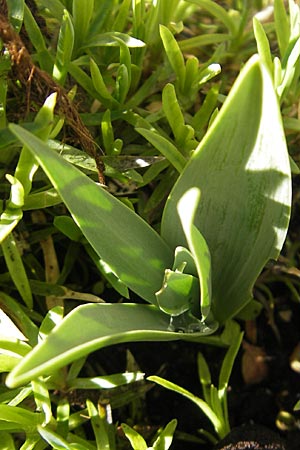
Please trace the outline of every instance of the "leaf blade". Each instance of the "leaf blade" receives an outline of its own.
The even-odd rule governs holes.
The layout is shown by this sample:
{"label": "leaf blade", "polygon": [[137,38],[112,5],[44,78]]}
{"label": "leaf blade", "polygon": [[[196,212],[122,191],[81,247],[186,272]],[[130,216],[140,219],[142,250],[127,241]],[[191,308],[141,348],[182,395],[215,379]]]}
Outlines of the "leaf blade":
{"label": "leaf blade", "polygon": [[[135,213],[54,152],[50,150],[46,144],[20,127],[11,124],[11,129],[28,147],[35,156],[70,211],[74,219],[91,245],[99,256],[104,260],[127,286],[147,301],[156,303],[155,292],[160,288],[166,266],[171,268],[173,256],[167,245],[153,229]],[[142,265],[139,258],[143,258]]]}
{"label": "leaf blade", "polygon": [[212,305],[215,318],[222,322],[237,313],[251,298],[251,290],[256,279],[268,259],[277,258],[284,241],[289,220],[291,200],[291,181],[290,168],[278,102],[269,73],[256,55],[245,66],[217,117],[180,176],[167,201],[162,220],[162,235],[172,248],[180,245],[185,246],[186,242],[182,229],[171,224],[178,222],[177,204],[183,194],[193,186],[201,190],[201,200],[196,214],[195,223],[207,242],[212,256]]}

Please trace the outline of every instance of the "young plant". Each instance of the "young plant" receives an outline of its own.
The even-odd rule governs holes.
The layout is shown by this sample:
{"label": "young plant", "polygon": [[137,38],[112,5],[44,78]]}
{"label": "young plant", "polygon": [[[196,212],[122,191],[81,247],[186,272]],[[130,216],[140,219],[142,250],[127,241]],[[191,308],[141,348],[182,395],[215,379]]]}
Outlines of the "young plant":
{"label": "young plant", "polygon": [[219,381],[217,387],[213,384],[211,374],[207,363],[202,353],[198,353],[198,369],[199,377],[202,387],[204,400],[198,397],[185,389],[169,381],[157,376],[150,376],[147,379],[182,395],[190,400],[198,406],[211,422],[214,428],[217,438],[205,430],[205,437],[214,443],[226,436],[230,431],[230,427],[228,411],[227,396],[228,385],[234,362],[238,352],[242,339],[243,335],[240,331],[239,326],[233,322],[231,324],[231,342],[229,347],[223,360],[219,376]]}
{"label": "young plant", "polygon": [[[140,372],[128,372],[104,376],[80,377],[79,374],[85,362],[85,358],[74,362],[68,369],[53,371],[50,378],[34,380],[28,385],[20,389],[12,390],[2,388],[0,395],[0,418],[1,428],[0,435],[1,443],[10,442],[10,448],[15,448],[13,439],[11,433],[24,433],[23,449],[35,448],[46,449],[49,443],[54,449],[87,449],[95,450],[94,442],[77,435],[85,423],[90,421],[98,447],[102,448],[99,443],[105,444],[109,450],[115,450],[115,433],[113,425],[107,423],[107,418],[103,407],[99,403],[98,410],[90,400],[77,400],[76,395],[80,396],[84,390],[86,398],[91,396],[100,398],[100,393],[115,391],[114,399],[111,403],[112,409],[116,400],[119,406],[129,404],[137,395],[138,391],[131,388],[137,381],[141,382],[144,378],[144,374]],[[31,346],[26,342],[26,338],[2,311],[1,316],[0,346],[1,350],[1,373],[10,370],[31,350]],[[54,327],[60,323],[63,318],[63,307],[54,307],[46,316],[39,329],[34,329],[40,341],[44,340]],[[33,399],[35,405],[36,412],[27,410],[24,405]],[[71,411],[76,403],[81,405],[80,414]],[[61,392],[60,398],[55,398],[52,391]],[[10,306],[10,300],[7,295],[4,299]],[[18,305],[14,313],[18,314]]]}
{"label": "young plant", "polygon": [[[200,144],[183,167],[165,205],[160,235],[133,211],[92,180],[62,158],[40,139],[20,126],[11,125],[10,130],[34,156],[48,177],[87,241],[112,274],[131,290],[151,305],[105,303],[84,305],[72,310],[53,331],[17,364],[7,378],[7,385],[11,387],[21,385],[42,375],[46,375],[98,348],[120,342],[143,340],[167,340],[182,339],[203,342],[221,342],[222,337],[208,336],[216,331],[217,327],[236,315],[251,302],[253,285],[266,262],[271,258],[277,258],[284,241],[289,220],[291,197],[291,179],[290,168],[277,97],[269,72],[259,57],[254,55],[245,65],[221,109]],[[80,322],[80,332],[74,335],[74,327]]]}
{"label": "young plant", "polygon": [[171,446],[175,429],[177,425],[177,421],[174,419],[168,423],[164,429],[160,430],[156,439],[151,447],[148,447],[143,437],[135,430],[124,423],[122,425],[122,429],[125,435],[130,442],[133,450],[168,450]]}

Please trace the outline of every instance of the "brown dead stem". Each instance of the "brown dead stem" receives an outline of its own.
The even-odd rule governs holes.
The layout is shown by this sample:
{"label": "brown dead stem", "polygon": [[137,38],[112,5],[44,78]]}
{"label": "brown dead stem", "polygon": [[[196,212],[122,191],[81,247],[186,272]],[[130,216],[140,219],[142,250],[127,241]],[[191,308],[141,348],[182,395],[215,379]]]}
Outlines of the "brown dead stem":
{"label": "brown dead stem", "polygon": [[14,30],[8,21],[7,16],[6,3],[0,0],[0,37],[10,56],[12,67],[11,73],[14,80],[18,80],[25,89],[28,106],[33,98],[37,104],[43,105],[44,101],[51,93],[56,92],[57,96],[56,112],[63,115],[66,121],[82,147],[90,156],[94,158],[97,166],[100,183],[104,184],[103,165],[98,155],[98,151],[92,136],[81,120],[77,109],[68,96],[65,90],[51,78],[49,74],[41,69],[33,63],[31,56],[21,38]]}

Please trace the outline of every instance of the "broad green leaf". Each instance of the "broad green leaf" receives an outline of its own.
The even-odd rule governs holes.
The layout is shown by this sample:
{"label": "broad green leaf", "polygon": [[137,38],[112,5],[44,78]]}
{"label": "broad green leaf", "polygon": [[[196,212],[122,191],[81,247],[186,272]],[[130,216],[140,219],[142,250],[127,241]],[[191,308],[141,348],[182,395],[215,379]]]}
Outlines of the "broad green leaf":
{"label": "broad green leaf", "polygon": [[286,235],[290,215],[291,197],[291,179],[290,166],[277,98],[270,75],[258,56],[254,56],[244,67],[227,98],[222,108],[177,181],[167,201],[162,220],[162,235],[173,249],[179,245],[187,247],[186,239],[182,227],[178,226],[179,216],[177,209],[179,201],[188,190],[195,187],[201,190],[201,200],[196,212],[194,223],[206,240],[211,254],[212,264],[212,309],[215,318],[222,323],[233,316],[247,304],[251,298],[253,285],[265,264],[269,259],[278,257]]}
{"label": "broad green leaf", "polygon": [[158,304],[161,310],[168,314],[177,316],[191,309],[194,298],[199,296],[199,282],[195,277],[187,273],[182,273],[178,271],[173,271],[169,269],[166,269],[162,287],[156,294]]}
{"label": "broad green leaf", "polygon": [[131,289],[147,301],[156,303],[155,292],[160,289],[165,268],[171,267],[172,261],[172,253],[166,244],[154,230],[136,214],[89,178],[50,149],[46,144],[17,125],[11,125],[11,129],[19,138],[33,153],[71,213],[74,219],[89,242],[96,252],[111,268],[114,273]]}
{"label": "broad green leaf", "polygon": [[209,334],[214,332],[216,328],[210,328],[204,324],[201,332],[189,333],[179,333],[168,331],[169,323],[169,316],[163,313],[156,307],[152,305],[120,304],[104,304],[90,304],[77,307],[41,342],[24,358],[20,362],[8,376],[6,382],[8,386],[12,387],[24,384],[43,374],[49,374],[63,366],[103,347],[118,343],[138,341],[169,341],[181,339],[203,342],[209,342]]}

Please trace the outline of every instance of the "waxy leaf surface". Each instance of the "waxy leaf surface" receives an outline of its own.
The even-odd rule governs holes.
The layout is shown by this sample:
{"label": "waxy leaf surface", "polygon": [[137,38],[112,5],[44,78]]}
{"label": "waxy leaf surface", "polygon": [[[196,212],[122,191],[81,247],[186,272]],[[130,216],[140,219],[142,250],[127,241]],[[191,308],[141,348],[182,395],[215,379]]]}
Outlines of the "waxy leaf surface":
{"label": "waxy leaf surface", "polygon": [[186,239],[183,230],[179,225],[178,202],[189,189],[196,187],[201,190],[201,200],[195,214],[194,223],[203,235],[209,247],[212,263],[212,308],[214,316],[221,323],[233,316],[246,305],[251,298],[253,285],[266,262],[270,259],[278,257],[286,235],[290,215],[291,195],[291,180],[290,167],[279,106],[270,75],[258,57],[254,55],[243,68],[219,113],[177,181],[166,203],[162,221],[162,235],[173,249],[180,245],[187,247]]}

